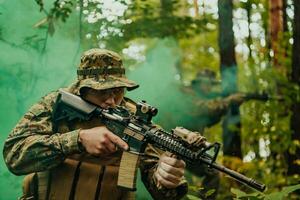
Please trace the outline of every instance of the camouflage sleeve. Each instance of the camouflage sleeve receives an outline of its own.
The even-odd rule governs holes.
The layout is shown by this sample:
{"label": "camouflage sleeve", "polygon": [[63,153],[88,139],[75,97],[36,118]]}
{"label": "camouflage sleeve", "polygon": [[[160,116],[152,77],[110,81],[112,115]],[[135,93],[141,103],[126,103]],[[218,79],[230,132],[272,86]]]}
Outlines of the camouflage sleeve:
{"label": "camouflage sleeve", "polygon": [[219,122],[220,121],[222,116],[225,115],[229,107],[229,102],[224,99],[219,98],[221,99],[205,100],[197,100],[195,103],[195,104],[198,109],[196,109],[196,115],[199,116],[205,116],[210,119],[208,124],[206,125],[209,126]]}
{"label": "camouflage sleeve", "polygon": [[229,106],[229,102],[225,101],[227,100],[216,98],[218,99],[206,100],[199,100],[195,102],[196,106],[202,108],[200,109],[203,114],[212,115],[220,115],[224,114],[227,110]]}
{"label": "camouflage sleeve", "polygon": [[146,156],[142,157],[140,167],[142,180],[147,189],[150,193],[153,198],[153,199],[162,200],[175,200],[180,199],[187,193],[188,189],[188,185],[185,179],[183,179],[178,187],[173,189],[168,189],[162,186],[159,186],[156,181],[156,178],[154,177],[154,173],[157,167],[158,163],[159,157],[163,152],[157,149],[150,145],[149,144],[145,151]]}
{"label": "camouflage sleeve", "polygon": [[78,144],[78,136],[79,130],[63,133],[65,134],[53,133],[51,120],[52,106],[57,96],[52,94],[42,98],[44,99],[30,108],[30,109],[23,117],[9,135],[5,142],[3,152],[5,161],[10,171],[17,175],[27,174],[32,172],[41,171],[52,168],[60,164],[65,159],[66,155],[72,154],[80,151],[80,148]]}

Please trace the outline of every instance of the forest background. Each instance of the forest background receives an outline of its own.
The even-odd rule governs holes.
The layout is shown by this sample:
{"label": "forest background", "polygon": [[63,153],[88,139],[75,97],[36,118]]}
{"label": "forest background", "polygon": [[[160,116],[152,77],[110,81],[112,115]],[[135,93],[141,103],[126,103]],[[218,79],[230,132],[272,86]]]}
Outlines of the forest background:
{"label": "forest background", "polygon": [[[221,81],[221,91],[227,95],[237,92],[265,95],[271,97],[260,101],[251,99],[242,104],[236,111],[228,113],[238,120],[230,123],[226,120],[205,129],[204,134],[209,140],[227,144],[232,147],[221,152],[218,161],[231,168],[265,183],[269,187],[265,194],[255,193],[249,189],[226,177],[222,177],[219,199],[247,196],[242,191],[257,199],[273,199],[278,198],[299,199],[299,193],[291,193],[286,197],[287,193],[300,188],[298,184],[300,179],[300,90],[300,0],[290,0],[164,0],[135,1],[129,0],[84,0],[70,1],[66,0],[46,1],[40,0],[30,1],[0,0],[0,94],[1,98],[0,109],[0,148],[3,149],[3,143],[9,132],[30,106],[47,93],[61,87],[69,85],[76,77],[75,70],[79,62],[80,54],[87,49],[97,47],[110,49],[120,53],[124,58],[129,77],[140,84],[140,89],[126,94],[135,100],[145,100],[160,110],[154,121],[169,129],[174,128],[169,119],[174,115],[176,124],[183,127],[186,121],[196,124],[198,119],[193,116],[191,111],[197,109],[196,105],[186,103],[193,95],[185,91],[200,72],[206,69],[214,71],[217,79]],[[21,182],[23,177],[16,177],[8,171],[1,155],[0,164],[0,199],[16,199],[21,193]],[[187,173],[191,188],[188,198],[194,199],[193,188],[201,187],[201,178]],[[149,199],[148,195],[142,184],[138,182],[138,199]],[[223,135],[230,134],[231,141]]]}

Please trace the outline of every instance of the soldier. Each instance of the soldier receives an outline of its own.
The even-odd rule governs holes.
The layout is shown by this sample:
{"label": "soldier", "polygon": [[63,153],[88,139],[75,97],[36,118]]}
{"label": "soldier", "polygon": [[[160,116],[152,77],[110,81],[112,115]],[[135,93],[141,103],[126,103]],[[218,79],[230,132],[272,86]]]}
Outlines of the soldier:
{"label": "soldier", "polygon": [[[190,93],[193,93],[195,97],[195,101],[196,112],[195,117],[199,118],[197,122],[199,122],[200,126],[198,129],[203,134],[205,127],[209,127],[213,125],[218,123],[226,113],[228,109],[231,104],[235,104],[240,105],[244,100],[244,94],[238,93],[233,94],[226,97],[222,97],[221,88],[220,86],[221,82],[217,80],[215,72],[208,69],[206,69],[199,72],[196,77],[191,83],[191,89]],[[220,181],[220,175],[218,171],[207,168],[207,166],[197,167],[188,165],[187,167],[189,171],[198,176],[203,176],[204,178],[202,182],[203,186],[203,189],[199,191],[199,196],[203,199],[212,200],[216,199],[219,187]],[[211,195],[207,197],[206,194],[210,190],[216,191]]]}
{"label": "soldier", "polygon": [[235,93],[227,96],[223,96],[221,89],[221,83],[218,79],[217,81],[215,72],[208,69],[206,69],[199,72],[196,77],[191,83],[191,87],[192,91],[190,92],[194,93],[195,99],[194,103],[197,108],[197,114],[194,114],[200,117],[204,120],[200,132],[202,132],[205,127],[209,127],[217,123],[221,120],[222,116],[225,115],[230,105],[235,104],[240,105],[245,99],[245,94],[241,93]]}
{"label": "soldier", "polygon": [[[4,145],[4,159],[10,171],[18,176],[28,174],[24,179],[22,199],[134,199],[134,192],[117,187],[118,174],[122,152],[128,149],[128,145],[120,138],[107,129],[96,117],[88,121],[80,121],[75,119],[71,121],[62,121],[57,124],[52,123],[53,108],[59,92],[55,91],[45,96],[26,113],[9,135]],[[133,101],[124,97],[125,89],[129,91],[135,89],[139,86],[125,77],[125,73],[120,56],[116,53],[108,50],[96,49],[87,50],[82,56],[80,65],[77,71],[78,78],[75,83],[64,89],[90,102],[103,108],[114,107],[118,105],[122,105],[130,109],[134,109],[135,105]],[[185,165],[184,161],[175,158],[171,155],[161,152],[149,145],[145,152],[146,156],[141,158],[140,167],[142,179],[146,187],[154,199],[180,199],[187,193],[187,184],[183,176]]]}

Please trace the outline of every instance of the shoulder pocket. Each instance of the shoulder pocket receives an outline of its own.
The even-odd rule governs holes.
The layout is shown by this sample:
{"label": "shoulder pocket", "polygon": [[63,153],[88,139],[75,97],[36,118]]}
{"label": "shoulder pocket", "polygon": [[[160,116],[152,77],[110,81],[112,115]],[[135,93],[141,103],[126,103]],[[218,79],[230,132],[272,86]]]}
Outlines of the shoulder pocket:
{"label": "shoulder pocket", "polygon": [[44,106],[40,104],[35,104],[37,105],[32,106],[29,111],[30,113],[37,117],[42,115],[42,114],[46,112],[46,110]]}

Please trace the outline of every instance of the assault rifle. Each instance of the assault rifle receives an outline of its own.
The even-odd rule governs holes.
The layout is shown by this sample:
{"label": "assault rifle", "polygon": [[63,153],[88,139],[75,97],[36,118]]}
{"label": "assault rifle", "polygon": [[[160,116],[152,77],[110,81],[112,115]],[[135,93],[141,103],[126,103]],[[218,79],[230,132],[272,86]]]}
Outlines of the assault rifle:
{"label": "assault rifle", "polygon": [[220,165],[215,162],[220,148],[220,143],[210,143],[205,141],[202,145],[196,148],[191,146],[184,138],[190,131],[183,128],[177,128],[172,130],[172,132],[168,132],[158,127],[151,122],[152,117],[156,115],[158,110],[150,105],[143,101],[136,104],[136,112],[132,113],[124,107],[104,109],[85,101],[78,96],[60,89],[54,109],[53,119],[55,123],[63,119],[70,121],[75,119],[84,120],[88,120],[95,116],[99,117],[99,119],[106,127],[125,141],[129,147],[129,151],[124,151],[121,160],[118,181],[118,185],[130,189],[135,189],[136,169],[138,162],[139,156],[143,156],[146,146],[150,144],[164,151],[168,151],[184,161],[194,165],[205,164],[211,168],[220,171],[253,188],[260,191],[264,191],[266,186],[237,172]]}
{"label": "assault rifle", "polygon": [[247,99],[252,100],[250,99],[259,100],[265,101],[270,100],[274,100],[281,101],[284,99],[280,96],[272,96],[265,93],[260,94],[252,93],[246,93],[245,96],[246,99],[249,100]]}
{"label": "assault rifle", "polygon": [[282,96],[273,96],[266,93],[246,93],[240,92],[244,95],[244,99],[245,101],[252,100],[267,101],[269,100],[282,101],[284,100]]}

